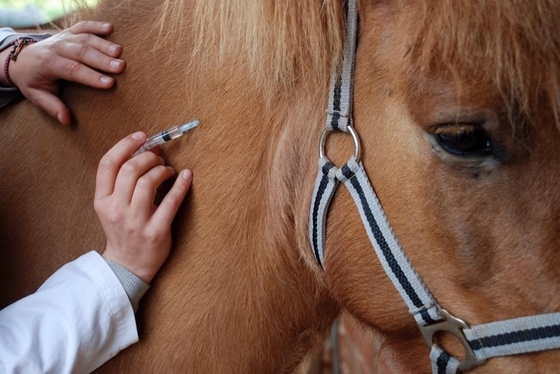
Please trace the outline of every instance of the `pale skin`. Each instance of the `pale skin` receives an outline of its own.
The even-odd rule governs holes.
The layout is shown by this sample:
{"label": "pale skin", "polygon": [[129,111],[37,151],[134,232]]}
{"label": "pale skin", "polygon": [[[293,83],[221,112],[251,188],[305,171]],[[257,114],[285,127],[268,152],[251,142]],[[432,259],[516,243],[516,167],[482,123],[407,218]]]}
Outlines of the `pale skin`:
{"label": "pale skin", "polygon": [[159,206],[154,205],[154,200],[158,187],[166,180],[174,176],[176,172],[169,166],[165,166],[164,160],[153,152],[145,152],[133,158],[132,154],[144,144],[147,136],[142,132],[137,132],[123,139],[104,155],[100,162],[97,174],[94,207],[107,238],[107,245],[102,256],[125,267],[145,282],[149,284],[169,255],[171,244],[171,224],[181,203],[188,192],[192,179],[192,172],[187,169],[180,172],[173,186],[163,199]]}
{"label": "pale skin", "polygon": [[[113,32],[113,26],[109,23],[93,21],[83,21],[45,40],[25,46],[18,56],[16,61],[11,61],[8,71],[11,80],[27,99],[33,103],[63,124],[68,125],[71,121],[71,112],[58,96],[59,90],[58,80],[62,79],[101,89],[109,89],[115,84],[114,79],[106,74],[120,74],[125,68],[125,62],[119,58],[122,52],[122,47],[103,38]],[[0,59],[2,63],[6,60],[11,48],[0,52]],[[8,86],[4,74],[0,74],[0,86]]]}
{"label": "pale skin", "polygon": [[[94,206],[108,241],[103,256],[123,266],[147,283],[151,281],[169,254],[171,245],[171,223],[191,184],[193,173],[189,170],[183,170],[159,206],[153,205],[158,186],[176,174],[172,167],[166,166],[164,160],[153,152],[146,152],[131,159],[132,154],[144,144],[147,136],[142,132],[137,132],[123,139],[104,155],[100,162],[97,175]],[[67,126],[71,120],[70,111],[58,96],[58,80],[62,79],[101,89],[108,89],[114,85],[114,79],[104,73],[121,73],[125,67],[125,62],[118,58],[122,52],[122,46],[102,39],[113,31],[113,26],[107,22],[83,21],[45,40],[25,46],[16,59],[9,64],[9,77],[27,99]],[[11,48],[0,52],[0,61],[5,61]],[[0,86],[7,86],[4,75],[0,73]]]}

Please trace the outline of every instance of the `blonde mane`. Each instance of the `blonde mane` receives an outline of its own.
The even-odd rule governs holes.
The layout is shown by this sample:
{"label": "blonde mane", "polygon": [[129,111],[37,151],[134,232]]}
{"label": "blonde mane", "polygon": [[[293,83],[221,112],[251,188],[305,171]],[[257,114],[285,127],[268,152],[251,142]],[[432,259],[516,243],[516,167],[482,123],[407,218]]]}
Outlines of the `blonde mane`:
{"label": "blonde mane", "polygon": [[[411,69],[423,73],[452,74],[464,81],[481,80],[494,86],[501,92],[512,116],[531,119],[544,98],[549,102],[558,123],[558,108],[560,69],[560,4],[555,0],[471,0],[467,1],[441,0],[423,0],[422,4],[412,1],[409,6],[421,5],[422,12],[411,12],[407,31],[412,37],[410,56]],[[209,57],[222,64],[243,63],[251,73],[253,83],[269,94],[281,87],[292,89],[296,83],[306,89],[313,90],[328,86],[331,68],[340,66],[344,41],[345,27],[344,0],[259,0],[196,0],[193,25],[186,25],[184,14],[186,0],[164,0],[159,6],[159,22],[154,27],[160,38],[176,41],[186,34],[194,35],[195,45],[193,57],[205,60]],[[124,0],[123,5],[134,7],[128,0]],[[80,4],[84,0],[67,0]]]}
{"label": "blonde mane", "polygon": [[[331,66],[338,66],[342,54],[345,22],[343,0],[312,0],[308,1],[292,0],[281,1],[269,0],[254,1],[250,0],[200,0],[196,2],[195,17],[195,24],[191,26],[195,39],[194,57],[203,57],[207,54],[217,55],[223,64],[232,55],[247,64],[254,78],[254,83],[269,92],[279,86],[290,87],[298,83],[303,83],[311,89],[317,86],[323,87],[328,83]],[[182,14],[183,0],[165,0],[162,7],[159,26],[162,33],[166,30],[181,30],[183,25]]]}

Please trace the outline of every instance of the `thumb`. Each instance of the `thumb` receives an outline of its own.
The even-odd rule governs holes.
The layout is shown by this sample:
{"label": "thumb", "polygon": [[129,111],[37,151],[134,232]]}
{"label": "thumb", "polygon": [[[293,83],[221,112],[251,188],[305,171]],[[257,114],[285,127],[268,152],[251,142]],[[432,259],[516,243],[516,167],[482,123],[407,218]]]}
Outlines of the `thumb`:
{"label": "thumb", "polygon": [[65,125],[69,125],[71,119],[70,112],[66,105],[53,93],[45,90],[39,90],[35,89],[28,92],[24,92],[24,96],[30,101],[38,107],[46,112],[52,117],[57,119],[61,124]]}

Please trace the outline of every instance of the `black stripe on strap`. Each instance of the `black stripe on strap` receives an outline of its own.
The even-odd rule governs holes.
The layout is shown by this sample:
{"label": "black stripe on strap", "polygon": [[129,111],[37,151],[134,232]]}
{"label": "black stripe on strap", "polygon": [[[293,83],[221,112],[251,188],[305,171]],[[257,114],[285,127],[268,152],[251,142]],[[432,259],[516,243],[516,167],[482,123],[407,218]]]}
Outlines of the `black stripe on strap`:
{"label": "black stripe on strap", "polygon": [[340,114],[341,106],[341,93],[342,87],[341,76],[340,74],[337,78],[335,85],[333,89],[333,106],[332,110],[333,110],[331,121],[331,127],[335,130],[339,130],[339,120],[341,116]]}
{"label": "black stripe on strap", "polygon": [[[425,306],[417,294],[404,273],[393,254],[380,229],[370,208],[362,188],[354,173],[350,169],[346,164],[341,169],[343,174],[351,183],[358,195],[367,220],[371,230],[390,268],[407,295],[416,308],[425,308]],[[424,309],[421,315],[426,323],[435,323],[436,321],[432,319],[425,309]]]}
{"label": "black stripe on strap", "polygon": [[517,331],[490,336],[474,340],[469,342],[470,347],[475,351],[484,348],[489,348],[530,341],[540,340],[549,338],[558,337],[560,336],[560,325],[553,325]]}
{"label": "black stripe on strap", "polygon": [[334,167],[334,164],[328,162],[323,165],[322,170],[323,175],[318,188],[313,207],[312,216],[313,227],[312,228],[312,245],[314,254],[318,263],[322,270],[323,268],[319,253],[319,247],[321,243],[318,243],[318,213],[319,207],[329,181],[328,174],[330,170]]}
{"label": "black stripe on strap", "polygon": [[443,351],[442,351],[438,357],[436,361],[437,371],[438,374],[446,374],[447,368],[447,366],[451,358],[451,357],[447,352]]}

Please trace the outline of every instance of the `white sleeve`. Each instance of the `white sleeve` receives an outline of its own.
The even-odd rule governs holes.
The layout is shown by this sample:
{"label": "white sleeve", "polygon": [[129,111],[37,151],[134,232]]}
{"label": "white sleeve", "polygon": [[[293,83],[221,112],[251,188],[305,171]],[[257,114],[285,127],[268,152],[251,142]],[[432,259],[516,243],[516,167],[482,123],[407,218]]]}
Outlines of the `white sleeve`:
{"label": "white sleeve", "polygon": [[16,34],[16,33],[13,29],[5,27],[1,27],[3,28],[0,28],[0,42],[1,42],[9,36]]}
{"label": "white sleeve", "polygon": [[0,373],[89,373],[138,340],[136,324],[133,309],[126,293],[118,278],[98,252],[92,251],[65,265],[55,273],[41,286],[37,292],[11,305],[0,311]]}

